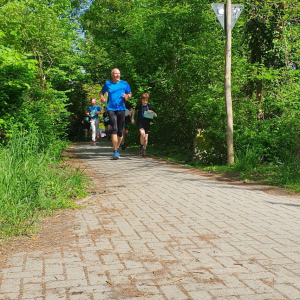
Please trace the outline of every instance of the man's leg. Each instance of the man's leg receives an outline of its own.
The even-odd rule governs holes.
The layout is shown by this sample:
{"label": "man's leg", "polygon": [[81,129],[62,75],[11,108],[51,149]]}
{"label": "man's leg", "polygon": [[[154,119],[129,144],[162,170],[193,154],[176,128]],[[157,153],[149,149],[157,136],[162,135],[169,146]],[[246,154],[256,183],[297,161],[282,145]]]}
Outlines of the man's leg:
{"label": "man's leg", "polygon": [[117,151],[122,141],[122,137],[120,137],[116,134],[111,134],[111,138],[114,150],[115,151]]}
{"label": "man's leg", "polygon": [[108,111],[108,113],[111,125],[112,131],[111,135],[111,139],[114,150],[115,151],[117,151],[118,147],[117,127],[117,119],[116,112],[114,111]]}
{"label": "man's leg", "polygon": [[118,111],[117,114],[117,127],[118,145],[118,149],[123,139],[123,133],[125,121],[125,111]]}
{"label": "man's leg", "polygon": [[108,111],[109,117],[111,121],[112,131],[111,137],[114,150],[114,154],[113,158],[116,159],[118,159],[120,157],[118,151],[118,149],[122,141],[122,137],[123,129],[125,118],[125,112],[123,111]]}

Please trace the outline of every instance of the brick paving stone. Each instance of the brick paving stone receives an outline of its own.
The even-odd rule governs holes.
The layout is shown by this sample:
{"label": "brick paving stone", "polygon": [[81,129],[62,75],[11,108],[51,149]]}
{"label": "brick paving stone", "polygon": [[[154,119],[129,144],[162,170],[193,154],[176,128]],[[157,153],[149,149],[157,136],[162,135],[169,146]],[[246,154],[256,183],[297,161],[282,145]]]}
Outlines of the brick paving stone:
{"label": "brick paving stone", "polygon": [[56,275],[54,276],[62,275],[64,271],[62,262],[58,259],[54,259],[48,260],[50,259],[46,260],[45,261],[45,275]]}
{"label": "brick paving stone", "polygon": [[67,268],[66,269],[67,280],[84,280],[85,278],[85,273],[83,268],[79,267],[75,268],[71,267]]}
{"label": "brick paving stone", "polygon": [[95,148],[87,143],[74,145],[72,149],[74,154],[81,157],[90,169],[97,193],[80,200],[85,208],[75,211],[73,232],[76,237],[65,249],[51,248],[44,251],[28,251],[11,254],[0,274],[0,299],[69,300],[149,299],[154,300],[184,299],[191,300],[272,300],[277,299],[300,300],[300,198],[271,195],[257,189],[216,181],[203,177],[193,170],[174,164],[163,163],[151,158],[143,159],[126,151],[121,151],[121,159],[117,161],[110,159],[112,152],[111,144],[102,139]]}
{"label": "brick paving stone", "polygon": [[213,300],[213,296],[212,296],[205,291],[196,291],[194,292],[188,292],[188,293],[192,299],[197,300]]}
{"label": "brick paving stone", "polygon": [[164,286],[161,286],[160,288],[166,296],[167,299],[170,300],[181,300],[188,299],[188,295],[187,295],[182,291],[181,290],[178,286],[174,285],[168,285]]}
{"label": "brick paving stone", "polygon": [[274,289],[278,291],[287,297],[288,299],[293,300],[299,300],[300,298],[300,291],[299,289],[294,287],[290,284],[276,284],[275,282],[274,287]]}
{"label": "brick paving stone", "polygon": [[19,293],[0,293],[0,300],[18,300],[22,298],[19,298]]}
{"label": "brick paving stone", "polygon": [[40,297],[42,298],[43,291],[42,291],[43,289],[41,284],[24,284],[23,287],[23,291],[22,298],[27,299],[37,298]]}
{"label": "brick paving stone", "polygon": [[15,278],[17,279],[3,279],[1,283],[1,286],[0,293],[19,293],[20,291],[21,279],[19,278]]}
{"label": "brick paving stone", "polygon": [[[253,295],[243,295],[237,298],[240,300],[289,300],[289,299],[278,293],[274,292],[270,293],[266,293]],[[219,298],[217,299],[219,300]]]}

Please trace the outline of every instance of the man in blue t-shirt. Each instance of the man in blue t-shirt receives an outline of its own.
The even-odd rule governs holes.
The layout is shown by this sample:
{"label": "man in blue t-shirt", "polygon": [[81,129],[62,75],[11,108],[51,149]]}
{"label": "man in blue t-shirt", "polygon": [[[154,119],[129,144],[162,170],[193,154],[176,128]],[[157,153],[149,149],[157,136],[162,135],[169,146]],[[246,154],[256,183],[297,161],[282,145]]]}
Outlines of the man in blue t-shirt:
{"label": "man in blue t-shirt", "polygon": [[88,109],[89,110],[89,114],[91,118],[90,122],[92,131],[92,139],[94,146],[96,143],[96,141],[99,136],[100,132],[99,127],[99,118],[98,114],[101,114],[102,109],[97,105],[96,104],[96,100],[95,98],[91,98],[91,104]]}
{"label": "man in blue t-shirt", "polygon": [[120,80],[121,75],[119,69],[115,68],[111,72],[111,76],[112,80],[105,82],[100,93],[101,100],[104,104],[105,100],[104,95],[107,91],[108,95],[107,111],[111,122],[112,131],[111,138],[114,150],[113,159],[119,159],[120,157],[118,149],[122,141],[123,130],[125,119],[125,101],[132,96],[131,89],[129,85],[126,81]]}

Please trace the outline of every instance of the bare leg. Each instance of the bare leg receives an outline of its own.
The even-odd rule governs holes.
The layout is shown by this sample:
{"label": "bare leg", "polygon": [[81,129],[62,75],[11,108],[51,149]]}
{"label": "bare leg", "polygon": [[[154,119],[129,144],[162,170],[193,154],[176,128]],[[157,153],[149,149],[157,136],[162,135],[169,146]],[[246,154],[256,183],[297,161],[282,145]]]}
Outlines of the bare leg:
{"label": "bare leg", "polygon": [[143,128],[141,128],[139,129],[140,133],[140,144],[143,145],[144,145],[145,136],[145,132]]}
{"label": "bare leg", "polygon": [[123,137],[119,137],[118,135],[118,149],[122,141]]}
{"label": "bare leg", "polygon": [[114,150],[115,151],[117,151],[122,141],[122,137],[117,136],[117,134],[111,134],[111,138]]}
{"label": "bare leg", "polygon": [[114,150],[115,152],[118,148],[118,138],[116,134],[111,134],[112,145],[113,145]]}
{"label": "bare leg", "polygon": [[128,133],[128,132],[127,128],[126,130],[124,126],[123,131],[123,135],[122,144],[124,144]]}
{"label": "bare leg", "polygon": [[144,145],[144,149],[146,149],[148,142],[148,134],[145,134],[144,140],[144,144],[142,145]]}

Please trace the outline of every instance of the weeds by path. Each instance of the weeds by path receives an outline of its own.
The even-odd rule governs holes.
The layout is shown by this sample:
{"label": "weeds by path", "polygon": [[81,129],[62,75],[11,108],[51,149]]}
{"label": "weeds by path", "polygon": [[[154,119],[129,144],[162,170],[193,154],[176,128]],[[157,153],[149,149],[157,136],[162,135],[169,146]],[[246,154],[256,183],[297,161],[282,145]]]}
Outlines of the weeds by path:
{"label": "weeds by path", "polygon": [[160,148],[156,144],[155,147],[151,146],[147,146],[147,154],[173,162],[179,163],[193,168],[208,172],[219,174],[225,174],[236,180],[241,180],[249,183],[254,181],[258,184],[273,185],[271,186],[285,188],[287,192],[291,192],[300,194],[300,159],[299,157],[292,160],[287,159],[285,162],[272,163],[262,162],[260,158],[254,153],[250,151],[243,155],[237,157],[235,162],[232,166],[222,165],[206,165],[188,155],[188,149],[181,149],[174,147],[164,147]]}
{"label": "weeds by path", "polygon": [[86,195],[85,190],[85,183],[83,172],[79,169],[75,169],[70,166],[58,167],[60,160],[55,154],[57,145],[53,145],[45,149],[41,139],[37,134],[32,133],[12,139],[7,147],[1,146],[0,153],[0,236],[17,235],[28,233],[33,230],[36,219],[43,214],[50,213],[55,209],[69,208],[75,206],[74,201],[75,197],[82,197]]}

